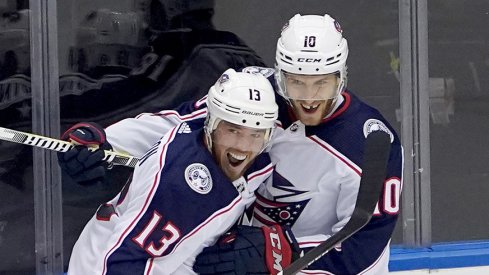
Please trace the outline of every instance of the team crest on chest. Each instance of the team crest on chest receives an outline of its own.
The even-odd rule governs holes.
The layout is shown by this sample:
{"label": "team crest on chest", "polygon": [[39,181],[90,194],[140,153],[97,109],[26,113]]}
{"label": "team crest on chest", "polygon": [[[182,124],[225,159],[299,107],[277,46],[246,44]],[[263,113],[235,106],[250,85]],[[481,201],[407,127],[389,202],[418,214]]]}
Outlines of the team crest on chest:
{"label": "team crest on chest", "polygon": [[190,165],[185,169],[185,179],[188,185],[195,191],[201,194],[206,194],[210,192],[213,184],[212,179],[210,172],[206,166],[200,163],[194,163]]}
{"label": "team crest on chest", "polygon": [[368,119],[364,124],[363,128],[364,136],[366,137],[371,133],[375,131],[381,131],[385,132],[389,134],[391,143],[394,141],[394,137],[392,133],[386,125],[381,121],[377,119]]}

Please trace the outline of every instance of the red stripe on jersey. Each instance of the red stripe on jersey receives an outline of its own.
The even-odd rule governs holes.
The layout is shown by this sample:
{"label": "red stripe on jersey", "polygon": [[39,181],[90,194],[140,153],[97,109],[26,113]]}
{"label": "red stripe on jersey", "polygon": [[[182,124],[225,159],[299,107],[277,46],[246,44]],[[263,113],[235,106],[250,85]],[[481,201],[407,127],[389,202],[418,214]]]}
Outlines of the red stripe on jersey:
{"label": "red stripe on jersey", "polygon": [[207,97],[208,97],[206,94],[205,96],[194,103],[194,108],[197,109],[205,103],[206,103]]}
{"label": "red stripe on jersey", "polygon": [[180,120],[185,121],[190,120],[194,118],[205,114],[206,116],[207,112],[207,109],[205,108],[206,109],[198,110],[186,115],[181,115],[177,112],[172,110],[168,110],[162,111],[153,115],[157,116],[177,116]]}
{"label": "red stripe on jersey", "polygon": [[254,209],[254,214],[255,214],[253,218],[257,220],[263,224],[269,226],[275,224],[276,224],[276,222],[272,220],[269,219],[267,215],[262,212],[256,207]]}
{"label": "red stripe on jersey", "polygon": [[255,178],[262,175],[270,173],[274,170],[274,165],[272,164],[268,164],[264,169],[260,170],[254,172],[249,175],[248,176],[248,181],[250,181]]}
{"label": "red stripe on jersey", "polygon": [[153,262],[154,258],[151,258],[149,264],[148,268],[147,269],[146,275],[150,274],[151,270],[153,266]]}
{"label": "red stripe on jersey", "polygon": [[286,203],[282,203],[274,201],[267,199],[259,194],[256,194],[256,202],[262,206],[269,207],[283,207],[289,205]]}
{"label": "red stripe on jersey", "polygon": [[317,137],[318,136],[313,135],[308,137],[310,139],[332,154],[334,156],[349,167],[356,173],[360,176],[361,176],[361,172],[359,168],[357,168],[355,164],[350,161],[346,158],[342,156],[338,153],[328,144],[324,141]]}

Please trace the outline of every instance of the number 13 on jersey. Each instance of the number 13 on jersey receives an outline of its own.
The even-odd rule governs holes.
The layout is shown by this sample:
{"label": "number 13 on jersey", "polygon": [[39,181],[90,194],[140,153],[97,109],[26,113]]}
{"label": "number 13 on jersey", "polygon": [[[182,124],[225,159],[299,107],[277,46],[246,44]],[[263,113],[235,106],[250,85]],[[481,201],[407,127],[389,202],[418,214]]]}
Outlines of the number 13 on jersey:
{"label": "number 13 on jersey", "polygon": [[[162,256],[165,251],[174,243],[181,238],[181,233],[179,229],[170,221],[166,222],[163,227],[159,226],[160,222],[162,218],[162,215],[156,211],[154,211],[151,219],[146,225],[142,232],[132,239],[132,240],[153,257],[157,257]],[[149,236],[153,233],[154,230],[159,228],[166,233],[159,240],[156,244],[152,241],[147,241]]]}

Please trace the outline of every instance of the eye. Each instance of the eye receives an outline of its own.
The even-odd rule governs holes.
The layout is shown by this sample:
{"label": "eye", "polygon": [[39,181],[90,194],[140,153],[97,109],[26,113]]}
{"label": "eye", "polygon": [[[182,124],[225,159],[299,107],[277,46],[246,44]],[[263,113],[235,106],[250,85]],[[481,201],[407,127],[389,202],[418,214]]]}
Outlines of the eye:
{"label": "eye", "polygon": [[251,136],[252,138],[257,139],[261,139],[263,138],[265,133],[260,131],[261,132],[252,133]]}
{"label": "eye", "polygon": [[229,132],[235,134],[237,134],[239,131],[237,129],[233,128],[229,128],[228,131]]}
{"label": "eye", "polygon": [[297,85],[301,85],[302,83],[302,81],[292,78],[287,78],[288,83],[290,84]]}

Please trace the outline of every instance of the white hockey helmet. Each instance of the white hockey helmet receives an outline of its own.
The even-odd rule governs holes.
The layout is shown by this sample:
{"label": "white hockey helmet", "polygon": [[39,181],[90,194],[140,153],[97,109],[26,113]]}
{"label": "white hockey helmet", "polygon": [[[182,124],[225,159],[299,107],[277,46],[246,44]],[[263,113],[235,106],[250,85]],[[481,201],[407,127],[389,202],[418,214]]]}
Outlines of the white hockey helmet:
{"label": "white hockey helmet", "polygon": [[268,80],[263,75],[241,72],[237,72],[233,69],[227,69],[221,76],[213,86],[209,90],[206,101],[208,110],[207,121],[206,119],[205,130],[210,148],[212,143],[211,134],[217,127],[220,121],[223,120],[234,124],[256,129],[263,129],[267,130],[265,137],[264,148],[270,140],[278,114],[278,106],[275,100],[275,94],[272,86]]}
{"label": "white hockey helmet", "polygon": [[279,94],[288,99],[283,74],[287,73],[303,75],[320,75],[333,73],[338,74],[340,81],[336,92],[336,96],[345,88],[347,79],[347,68],[346,63],[348,55],[348,49],[347,40],[343,37],[341,26],[337,21],[327,14],[323,16],[317,15],[303,15],[297,14],[286,23],[282,29],[281,35],[277,42],[276,57],[276,78],[279,85]]}

